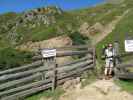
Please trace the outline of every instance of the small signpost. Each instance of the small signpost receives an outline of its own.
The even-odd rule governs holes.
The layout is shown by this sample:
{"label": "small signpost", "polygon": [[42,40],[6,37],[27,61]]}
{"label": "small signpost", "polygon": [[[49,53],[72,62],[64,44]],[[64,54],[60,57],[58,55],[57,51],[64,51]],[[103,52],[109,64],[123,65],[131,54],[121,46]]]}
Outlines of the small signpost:
{"label": "small signpost", "polygon": [[56,49],[43,49],[41,52],[41,53],[44,59],[45,58],[56,57]]}
{"label": "small signpost", "polygon": [[128,52],[133,52],[133,40],[125,40],[125,51]]}
{"label": "small signpost", "polygon": [[45,64],[50,63],[48,65],[52,66],[53,68],[53,74],[51,78],[52,78],[52,91],[54,91],[56,87],[56,72],[57,74],[56,68],[57,64],[56,66],[56,49],[44,49],[40,51],[42,52],[41,53],[43,58],[45,62],[43,63]]}

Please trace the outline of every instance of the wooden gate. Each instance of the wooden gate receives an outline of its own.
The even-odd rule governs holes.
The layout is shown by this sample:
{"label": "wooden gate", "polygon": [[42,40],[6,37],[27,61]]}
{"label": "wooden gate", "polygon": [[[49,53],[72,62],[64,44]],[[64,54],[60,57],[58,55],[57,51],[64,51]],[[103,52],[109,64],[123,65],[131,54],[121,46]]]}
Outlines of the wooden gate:
{"label": "wooden gate", "polygon": [[[56,52],[56,57],[51,57],[45,58],[40,55],[40,52],[38,52],[38,55],[32,58],[36,60],[36,61],[30,64],[23,66],[6,70],[4,71],[0,71],[0,100],[15,100],[22,99],[33,94],[38,92],[44,90],[51,88],[53,90],[59,85],[64,83],[64,82],[73,78],[79,76],[85,71],[89,70],[94,69],[95,63],[95,48],[90,48],[87,46],[71,46],[69,47],[55,48],[57,53]],[[64,57],[67,56],[78,56],[76,60],[69,62],[64,63],[66,64],[58,65],[56,62],[56,58],[59,57]]]}

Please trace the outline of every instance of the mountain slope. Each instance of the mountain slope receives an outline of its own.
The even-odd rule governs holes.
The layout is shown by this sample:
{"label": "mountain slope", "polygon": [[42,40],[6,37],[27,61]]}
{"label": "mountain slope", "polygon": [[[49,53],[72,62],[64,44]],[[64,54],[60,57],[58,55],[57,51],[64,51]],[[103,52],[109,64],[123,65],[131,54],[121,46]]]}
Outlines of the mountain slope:
{"label": "mountain slope", "polygon": [[[66,12],[61,10],[60,8],[54,7],[41,8],[35,9],[21,13],[15,14],[17,13],[9,13],[1,15],[0,16],[0,52],[5,51],[8,49],[6,48],[10,48],[15,51],[14,52],[19,52],[15,55],[19,55],[18,58],[21,58],[20,54],[22,56],[19,50],[16,51],[15,48],[21,45],[23,45],[29,42],[37,42],[50,39],[51,38],[65,35],[69,37],[73,40],[73,44],[84,44],[89,42],[90,43],[89,39],[93,39],[93,36],[95,39],[93,40],[97,40],[97,34],[99,38],[99,36],[103,35],[101,33],[105,27],[109,25],[119,17],[123,15],[126,11],[133,8],[133,1],[131,0],[127,0],[121,3],[113,4],[105,3],[107,4],[101,4],[94,7],[78,10],[68,11]],[[110,35],[98,44],[97,49],[99,51],[101,51],[101,45],[110,41],[113,41],[113,38],[115,33],[124,34],[125,32],[129,32],[132,27],[132,21],[131,16],[132,18],[132,13],[130,10],[130,12],[126,14],[127,18],[125,17],[120,21],[118,25],[114,26],[114,30],[110,30],[113,31]],[[7,64],[8,62],[6,58],[7,57],[14,59],[16,58],[16,56],[12,56],[11,54],[7,54],[2,62],[0,62],[1,65],[4,66],[8,65],[8,67],[12,64]],[[79,30],[83,24],[84,24],[83,29],[87,30],[87,36],[80,32]],[[21,63],[22,64],[18,63],[14,65],[19,65],[24,64],[25,58],[22,58],[23,59]],[[121,43],[123,40],[125,35],[121,35]],[[13,63],[15,63],[15,60],[13,61],[10,59],[7,59]],[[25,52],[30,55],[32,54],[29,52]],[[4,58],[2,54],[0,58]],[[99,26],[101,27],[102,25],[102,30]],[[107,33],[105,36],[108,35]],[[29,61],[28,59],[25,60]]]}
{"label": "mountain slope", "polygon": [[[130,8],[133,3],[131,0],[126,0],[127,5],[129,5],[129,9],[131,9],[127,11],[129,11],[116,26],[114,30],[107,36],[99,43],[98,43],[97,47],[97,51],[102,51],[101,48],[102,50],[102,45],[109,43],[113,43],[114,41],[118,41],[120,44],[120,52],[123,53],[125,52],[124,47],[124,40],[128,39],[132,39],[133,37],[133,19],[132,21],[133,13],[133,9],[131,8]],[[132,58],[129,56],[125,57],[123,60],[129,59],[128,60]],[[98,55],[100,59],[100,55],[98,53]]]}

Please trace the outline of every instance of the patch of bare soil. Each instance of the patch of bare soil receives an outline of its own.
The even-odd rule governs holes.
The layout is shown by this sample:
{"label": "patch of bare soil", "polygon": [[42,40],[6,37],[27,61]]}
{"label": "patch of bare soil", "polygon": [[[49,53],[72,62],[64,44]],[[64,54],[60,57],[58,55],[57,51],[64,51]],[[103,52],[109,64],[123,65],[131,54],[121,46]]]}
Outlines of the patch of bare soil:
{"label": "patch of bare soil", "polygon": [[80,86],[80,84],[76,85],[75,88],[72,89],[68,89],[66,93],[61,96],[59,100],[131,100],[133,99],[133,95],[130,94],[126,92],[121,90],[121,88],[114,84],[113,81],[114,80],[99,80],[81,89]]}
{"label": "patch of bare soil", "polygon": [[57,37],[42,41],[36,42],[32,42],[32,41],[22,45],[21,45],[16,48],[22,51],[30,51],[35,52],[39,50],[37,49],[49,48],[60,47],[64,47],[68,45],[72,45],[72,41],[68,36],[64,35],[65,36],[61,36]]}

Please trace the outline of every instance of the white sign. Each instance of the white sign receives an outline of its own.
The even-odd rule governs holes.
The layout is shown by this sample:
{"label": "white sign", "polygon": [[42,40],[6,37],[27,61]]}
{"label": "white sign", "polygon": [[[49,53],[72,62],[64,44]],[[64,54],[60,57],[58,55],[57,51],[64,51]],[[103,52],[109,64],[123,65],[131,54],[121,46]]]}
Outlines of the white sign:
{"label": "white sign", "polygon": [[128,52],[133,52],[133,40],[125,40],[125,51]]}
{"label": "white sign", "polygon": [[45,58],[54,57],[56,56],[56,49],[43,49],[41,52],[43,57]]}

